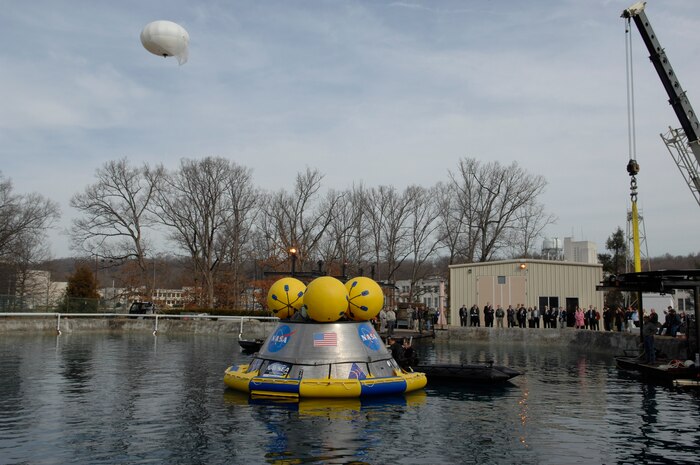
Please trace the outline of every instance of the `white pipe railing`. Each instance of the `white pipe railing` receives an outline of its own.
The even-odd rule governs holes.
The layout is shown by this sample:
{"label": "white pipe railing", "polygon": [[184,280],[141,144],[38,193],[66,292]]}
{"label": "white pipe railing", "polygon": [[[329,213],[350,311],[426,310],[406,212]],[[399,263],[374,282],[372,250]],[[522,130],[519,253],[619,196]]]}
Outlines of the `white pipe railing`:
{"label": "white pipe railing", "polygon": [[0,317],[54,317],[57,319],[56,326],[56,332],[59,336],[61,333],[60,327],[61,317],[100,317],[111,318],[118,317],[141,318],[150,318],[154,319],[154,325],[153,334],[157,336],[158,328],[158,320],[163,318],[168,319],[206,319],[229,320],[240,320],[239,339],[242,335],[244,321],[248,320],[277,321],[279,317],[214,315],[206,314],[187,314],[183,315],[155,314],[137,314],[115,313],[48,313],[26,312],[12,312],[4,313],[0,312]]}
{"label": "white pipe railing", "polygon": [[266,321],[264,320],[273,321],[278,321],[280,317],[257,317],[244,316],[240,317],[240,328],[238,338],[241,339],[243,331],[243,325],[244,321],[249,320],[259,320]]}

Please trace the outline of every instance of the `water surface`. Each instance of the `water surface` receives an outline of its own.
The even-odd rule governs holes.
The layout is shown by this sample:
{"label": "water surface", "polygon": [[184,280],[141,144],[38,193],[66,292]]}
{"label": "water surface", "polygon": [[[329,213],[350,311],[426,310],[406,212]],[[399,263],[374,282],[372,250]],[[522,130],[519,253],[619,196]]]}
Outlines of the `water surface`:
{"label": "water surface", "polygon": [[700,452],[700,397],[697,393],[644,384],[618,371],[611,357],[520,345],[498,346],[437,341],[418,347],[422,359],[445,362],[492,360],[527,372],[504,386],[429,385],[423,392],[388,399],[327,401],[303,400],[298,403],[257,402],[223,388],[223,372],[228,365],[250,359],[240,351],[234,337],[111,333],[73,334],[58,336],[3,336],[0,340],[0,464],[43,464],[88,463],[94,464],[171,463],[176,464],[353,463],[389,464],[536,463],[698,463]]}

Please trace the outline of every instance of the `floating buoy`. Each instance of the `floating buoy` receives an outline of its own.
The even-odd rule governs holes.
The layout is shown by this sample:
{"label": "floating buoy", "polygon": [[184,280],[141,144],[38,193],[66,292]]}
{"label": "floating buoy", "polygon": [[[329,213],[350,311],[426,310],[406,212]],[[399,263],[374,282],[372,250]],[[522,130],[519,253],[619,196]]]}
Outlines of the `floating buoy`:
{"label": "floating buoy", "polygon": [[304,302],[303,298],[306,287],[302,282],[294,278],[288,277],[276,281],[270,288],[267,298],[267,305],[269,310],[276,316],[283,319],[291,317],[294,313],[300,309]]}
{"label": "floating buoy", "polygon": [[349,304],[347,314],[352,320],[361,321],[368,321],[375,317],[381,310],[384,304],[384,295],[382,289],[376,281],[366,277],[356,277],[346,282],[345,286],[348,292],[348,298]]}

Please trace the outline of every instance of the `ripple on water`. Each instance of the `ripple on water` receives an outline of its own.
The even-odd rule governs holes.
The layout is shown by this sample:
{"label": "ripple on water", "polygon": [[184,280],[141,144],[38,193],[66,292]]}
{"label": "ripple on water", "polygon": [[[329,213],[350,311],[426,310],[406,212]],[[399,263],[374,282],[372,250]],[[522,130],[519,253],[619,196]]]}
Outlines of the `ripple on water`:
{"label": "ripple on water", "polygon": [[700,452],[700,398],[691,394],[643,384],[619,374],[610,358],[549,348],[432,342],[417,347],[424,361],[457,363],[491,360],[525,371],[524,375],[500,386],[438,385],[431,383],[420,395],[386,399],[284,403],[257,402],[223,388],[222,373],[229,364],[250,359],[238,351],[235,337],[158,336],[113,333],[43,337],[1,338],[0,345],[0,454],[3,463],[349,463],[553,463],[695,463]]}

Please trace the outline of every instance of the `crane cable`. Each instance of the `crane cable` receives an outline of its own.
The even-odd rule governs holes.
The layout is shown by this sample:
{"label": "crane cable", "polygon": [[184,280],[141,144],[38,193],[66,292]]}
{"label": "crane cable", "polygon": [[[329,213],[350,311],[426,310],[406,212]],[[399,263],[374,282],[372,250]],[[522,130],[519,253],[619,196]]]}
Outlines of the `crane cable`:
{"label": "crane cable", "polygon": [[629,17],[625,19],[625,41],[626,63],[627,105],[628,133],[628,148],[629,160],[627,166],[627,171],[630,177],[630,194],[632,210],[633,249],[634,267],[634,272],[641,272],[641,259],[639,225],[639,218],[637,206],[637,183],[636,176],[639,171],[639,166],[636,160],[636,128],[634,100],[634,82],[632,56],[632,44],[630,30],[631,21]]}
{"label": "crane cable", "polygon": [[628,144],[628,154],[630,160],[636,160],[636,128],[634,100],[634,82],[632,56],[632,46],[630,30],[630,18],[625,18],[625,29],[626,79],[627,101]]}

